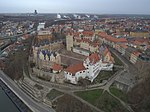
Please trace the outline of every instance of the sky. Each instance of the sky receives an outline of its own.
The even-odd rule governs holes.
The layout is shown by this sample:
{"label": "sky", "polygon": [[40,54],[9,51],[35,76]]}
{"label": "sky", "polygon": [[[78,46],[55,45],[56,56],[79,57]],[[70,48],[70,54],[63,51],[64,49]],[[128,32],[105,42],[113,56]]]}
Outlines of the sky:
{"label": "sky", "polygon": [[35,9],[36,11],[37,9],[38,13],[84,13],[103,14],[150,14],[150,0],[0,0],[0,13],[33,13]]}

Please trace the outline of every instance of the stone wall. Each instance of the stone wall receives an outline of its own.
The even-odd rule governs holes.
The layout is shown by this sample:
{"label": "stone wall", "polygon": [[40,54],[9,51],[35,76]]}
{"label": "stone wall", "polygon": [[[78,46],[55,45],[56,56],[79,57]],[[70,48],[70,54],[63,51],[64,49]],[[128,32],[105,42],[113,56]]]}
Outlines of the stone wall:
{"label": "stone wall", "polygon": [[33,73],[38,77],[42,77],[48,80],[50,80],[53,74],[49,72],[44,71],[36,68],[33,68]]}

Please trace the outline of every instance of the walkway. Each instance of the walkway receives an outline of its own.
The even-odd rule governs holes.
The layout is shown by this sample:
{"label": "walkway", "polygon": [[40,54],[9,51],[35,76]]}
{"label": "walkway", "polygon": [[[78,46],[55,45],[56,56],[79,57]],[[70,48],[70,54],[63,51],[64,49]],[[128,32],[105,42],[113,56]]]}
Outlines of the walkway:
{"label": "walkway", "polygon": [[16,84],[13,80],[12,80],[5,74],[0,70],[0,77],[3,82],[18,96],[33,112],[55,112],[53,109],[46,106],[40,103],[35,102],[35,101],[22,91]]}

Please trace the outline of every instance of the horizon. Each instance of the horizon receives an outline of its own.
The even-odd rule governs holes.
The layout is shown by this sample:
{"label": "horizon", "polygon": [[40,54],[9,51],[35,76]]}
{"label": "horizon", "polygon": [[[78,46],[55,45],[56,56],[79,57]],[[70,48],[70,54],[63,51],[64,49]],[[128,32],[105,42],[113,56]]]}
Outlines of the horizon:
{"label": "horizon", "polygon": [[[150,14],[137,14],[139,13],[135,14],[134,13],[132,14],[127,14],[129,13],[121,14],[117,13],[119,14],[115,13],[117,14],[109,13],[100,13],[102,14],[95,13],[91,13],[85,12],[87,13],[82,12],[84,13],[80,12],[81,13],[75,12],[68,12],[70,13],[64,12],[63,13],[57,12],[45,12],[39,13],[38,11],[38,14],[83,14],[96,15],[143,15],[150,16]],[[0,14],[34,14],[34,10],[33,12],[10,12],[4,13],[6,12],[0,12]]]}
{"label": "horizon", "polygon": [[122,1],[118,0],[92,0],[94,1],[88,0],[80,0],[73,1],[67,0],[57,0],[53,1],[47,0],[20,0],[22,1],[15,0],[11,0],[11,3],[10,0],[6,0],[4,1],[0,1],[0,13],[33,13],[35,9],[36,11],[37,9],[38,13],[77,13],[96,14],[131,14],[146,15],[150,15],[150,11],[149,13],[150,7],[149,8],[150,1],[148,0],[126,0]]}

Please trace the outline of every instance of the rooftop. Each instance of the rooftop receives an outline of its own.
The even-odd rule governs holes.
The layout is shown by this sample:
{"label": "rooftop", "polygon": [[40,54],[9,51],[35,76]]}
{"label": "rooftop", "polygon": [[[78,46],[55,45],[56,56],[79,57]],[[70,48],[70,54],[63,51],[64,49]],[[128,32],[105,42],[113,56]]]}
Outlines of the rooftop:
{"label": "rooftop", "polygon": [[95,64],[96,63],[100,60],[100,55],[99,57],[98,53],[94,53],[92,54],[88,57],[91,63]]}
{"label": "rooftop", "polygon": [[75,73],[83,70],[87,70],[86,69],[83,65],[83,63],[79,63],[79,64],[69,66],[65,71],[69,72],[73,74],[75,74]]}
{"label": "rooftop", "polygon": [[60,65],[55,63],[52,67],[54,69],[52,70],[58,71],[63,69],[64,68]]}

